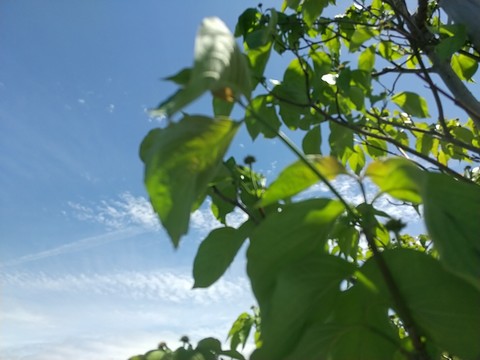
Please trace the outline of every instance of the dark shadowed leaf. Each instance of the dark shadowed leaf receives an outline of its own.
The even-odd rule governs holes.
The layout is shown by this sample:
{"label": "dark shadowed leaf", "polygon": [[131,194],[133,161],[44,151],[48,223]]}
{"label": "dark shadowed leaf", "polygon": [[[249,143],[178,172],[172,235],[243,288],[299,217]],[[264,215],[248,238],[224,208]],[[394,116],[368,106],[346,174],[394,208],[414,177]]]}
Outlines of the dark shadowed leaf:
{"label": "dark shadowed leaf", "polygon": [[[473,334],[480,334],[480,292],[463,279],[445,270],[439,261],[424,253],[407,249],[386,250],[382,254],[394,278],[396,284],[416,323],[426,336],[428,341],[433,341],[441,349],[466,359],[477,359],[480,355],[480,343],[477,336],[469,336]],[[362,267],[362,273],[371,281],[378,286],[379,294],[386,299],[391,298],[375,260],[371,259]],[[389,299],[391,306],[395,309],[394,302]]]}
{"label": "dark shadowed leaf", "polygon": [[234,259],[234,258],[250,232],[252,224],[249,222],[244,224],[238,229],[227,227],[218,228],[211,231],[205,239],[201,243],[195,258],[193,268],[193,276],[195,281],[194,288],[203,288],[208,287],[217,281],[223,275]]}

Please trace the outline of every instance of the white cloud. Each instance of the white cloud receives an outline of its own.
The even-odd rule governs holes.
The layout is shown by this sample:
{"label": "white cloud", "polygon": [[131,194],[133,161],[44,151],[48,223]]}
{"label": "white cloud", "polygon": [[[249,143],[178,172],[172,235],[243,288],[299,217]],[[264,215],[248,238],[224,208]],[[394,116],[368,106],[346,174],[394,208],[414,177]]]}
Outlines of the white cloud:
{"label": "white cloud", "polygon": [[74,216],[80,220],[93,222],[105,225],[108,229],[122,229],[133,225],[142,227],[149,230],[158,230],[160,226],[158,218],[152,208],[151,204],[145,197],[139,196],[134,196],[129,192],[124,192],[119,195],[118,199],[104,200],[91,206],[72,202],[67,203],[74,212]]}
{"label": "white cloud", "polygon": [[89,294],[97,296],[114,296],[118,299],[135,300],[148,300],[163,301],[176,304],[192,304],[203,305],[232,300],[249,291],[249,282],[241,276],[231,279],[222,279],[207,289],[196,289],[192,290],[193,280],[191,275],[174,271],[159,270],[147,272],[120,272],[109,274],[90,274],[84,273],[73,275],[50,275],[43,273],[13,272],[0,274],[0,283],[3,288],[13,288],[31,293],[47,292],[53,294]]}
{"label": "white cloud", "polygon": [[[79,220],[105,225],[109,229],[125,229],[129,227],[136,226],[140,227],[148,231],[156,231],[161,228],[161,224],[148,199],[141,196],[135,196],[128,192],[124,192],[119,195],[117,199],[104,200],[96,204],[87,205],[78,203],[70,202],[68,204],[73,211],[73,216]],[[210,230],[223,226],[214,216],[210,209],[211,203],[208,199],[205,203],[191,214],[190,223],[191,228],[199,233],[199,237],[204,237]],[[227,216],[227,224],[233,227],[237,227],[247,220],[247,215],[237,209]]]}
{"label": "white cloud", "polygon": [[[420,217],[414,208],[408,205],[404,205],[399,201],[394,199],[387,195],[383,195],[375,200],[374,205],[377,209],[385,212],[393,217],[399,218],[412,223],[420,221]],[[340,176],[331,182],[331,183],[344,199],[355,206],[365,201],[358,184],[354,179],[346,176]],[[298,198],[301,199],[313,197],[328,197],[332,199],[333,195],[325,184],[321,183],[317,183],[299,195]],[[378,192],[378,188],[368,179],[363,181],[366,193],[367,202],[371,203]]]}
{"label": "white cloud", "polygon": [[23,256],[4,263],[0,264],[0,268],[4,268],[23,264],[55,256],[57,256],[80,251],[105,244],[111,242],[126,239],[146,232],[145,229],[138,227],[129,227],[131,228],[122,229],[95,236],[88,237],[47,250]]}
{"label": "white cloud", "polygon": [[187,335],[195,342],[204,337],[214,336],[224,341],[229,328],[237,316],[254,304],[247,280],[242,276],[223,279],[209,289],[191,289],[192,283],[191,276],[179,270],[158,270],[146,272],[127,271],[96,274],[76,274],[54,275],[30,272],[0,273],[0,286],[9,295],[2,307],[2,327],[9,330],[2,337],[5,341],[0,344],[0,359],[51,359],[79,358],[87,360],[106,359],[122,359],[155,348],[159,341],[165,341],[172,347],[177,347],[180,336]]}

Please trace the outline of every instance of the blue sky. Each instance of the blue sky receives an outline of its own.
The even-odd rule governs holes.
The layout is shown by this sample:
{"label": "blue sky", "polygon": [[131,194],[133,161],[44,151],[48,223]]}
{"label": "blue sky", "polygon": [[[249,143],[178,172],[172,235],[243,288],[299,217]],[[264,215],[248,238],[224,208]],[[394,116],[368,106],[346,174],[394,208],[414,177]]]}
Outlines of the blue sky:
{"label": "blue sky", "polygon": [[[258,2],[192,1],[173,2],[108,0],[98,1],[73,0],[69,2],[9,0],[0,3],[0,145],[0,284],[1,288],[0,359],[63,359],[69,356],[85,359],[121,359],[152,348],[161,340],[174,344],[185,333],[195,340],[213,334],[223,339],[236,316],[254,304],[245,280],[242,257],[218,285],[208,290],[191,290],[191,264],[200,240],[216,224],[204,209],[194,214],[191,234],[185,238],[179,250],[175,252],[150,209],[143,186],[143,168],[138,156],[138,147],[144,135],[158,123],[148,117],[147,111],[169,95],[175,87],[159,80],[192,63],[194,35],[203,17],[215,15],[220,17],[233,29],[238,15],[248,6],[255,6]],[[255,152],[244,133],[232,148],[232,152],[242,157]],[[190,111],[210,113],[208,100],[192,105]],[[272,167],[272,159],[265,159],[262,166]]]}
{"label": "blue sky", "polygon": [[[0,259],[1,312],[0,317],[0,359],[64,359],[70,356],[85,359],[121,359],[154,347],[162,340],[174,345],[184,333],[195,340],[212,334],[223,340],[236,316],[254,304],[244,272],[244,259],[241,254],[224,279],[208,290],[192,290],[191,265],[198,245],[209,229],[218,225],[205,207],[193,214],[191,231],[175,252],[149,206],[143,186],[143,168],[138,156],[138,147],[144,135],[159,123],[146,113],[174,91],[173,85],[159,80],[192,63],[194,35],[203,17],[215,15],[223,19],[232,30],[240,13],[248,6],[256,6],[258,1],[156,1],[152,0],[50,1],[5,0],[0,3]],[[251,144],[244,130],[230,149],[239,158],[252,154],[258,159],[256,169],[272,175],[295,158],[274,142]],[[211,113],[207,99],[191,105],[188,112]],[[353,199],[357,193],[345,184],[341,190]],[[233,225],[243,219],[240,213],[231,218]]]}

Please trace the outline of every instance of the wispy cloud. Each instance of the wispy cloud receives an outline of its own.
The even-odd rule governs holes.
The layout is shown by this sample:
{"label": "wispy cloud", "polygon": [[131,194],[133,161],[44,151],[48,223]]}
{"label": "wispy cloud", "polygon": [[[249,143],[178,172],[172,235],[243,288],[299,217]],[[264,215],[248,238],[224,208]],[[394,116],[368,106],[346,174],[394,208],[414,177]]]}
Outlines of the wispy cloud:
{"label": "wispy cloud", "polygon": [[147,272],[120,272],[108,274],[89,274],[85,273],[72,275],[51,275],[43,273],[21,272],[0,273],[0,283],[3,288],[14,288],[18,291],[24,290],[30,293],[44,292],[63,294],[90,294],[107,297],[113,295],[118,299],[165,301],[171,303],[182,304],[205,304],[218,303],[235,299],[238,295],[249,291],[248,281],[242,277],[236,277],[232,279],[222,279],[207,289],[198,289],[192,290],[193,280],[191,275],[175,271],[158,270]]}
{"label": "wispy cloud", "polygon": [[[79,220],[105,225],[109,229],[124,229],[131,226],[138,226],[150,231],[155,231],[161,228],[160,222],[149,201],[145,197],[132,195],[130,192],[123,192],[116,199],[104,200],[97,203],[84,204],[71,202],[67,203],[73,212],[73,216]],[[203,235],[216,228],[223,225],[215,218],[210,209],[211,202],[207,199],[201,208],[197,209],[191,214],[190,223],[191,228],[199,232]],[[242,212],[237,210],[227,216],[227,224],[233,227],[237,227],[247,219],[247,215]]]}
{"label": "wispy cloud", "polygon": [[122,229],[95,236],[85,238],[62,245],[43,251],[19,257],[10,261],[0,264],[0,268],[4,268],[14,266],[52,257],[80,251],[105,244],[110,242],[117,241],[132,237],[146,232],[145,228],[135,227],[129,227],[131,228]]}
{"label": "wispy cloud", "polygon": [[[376,198],[374,204],[376,208],[383,211],[392,216],[412,223],[420,221],[420,218],[416,210],[411,206],[402,204],[400,201],[396,200],[385,194],[380,197]],[[358,184],[356,181],[349,177],[343,176],[339,176],[338,178],[332,181],[332,184],[344,199],[355,206],[365,201]],[[326,185],[322,183],[318,183],[299,195],[299,199],[316,196],[320,197],[332,197],[333,195],[329,190]],[[378,193],[378,189],[371,181],[365,180],[364,185],[368,202],[372,202],[377,194]]]}
{"label": "wispy cloud", "polygon": [[152,208],[150,203],[145,197],[132,195],[130,192],[124,192],[119,195],[117,199],[103,200],[98,203],[94,203],[89,205],[72,202],[68,203],[73,212],[73,216],[80,220],[102,224],[111,229],[122,229],[133,225],[142,227],[149,230],[159,230],[159,224],[158,218]]}

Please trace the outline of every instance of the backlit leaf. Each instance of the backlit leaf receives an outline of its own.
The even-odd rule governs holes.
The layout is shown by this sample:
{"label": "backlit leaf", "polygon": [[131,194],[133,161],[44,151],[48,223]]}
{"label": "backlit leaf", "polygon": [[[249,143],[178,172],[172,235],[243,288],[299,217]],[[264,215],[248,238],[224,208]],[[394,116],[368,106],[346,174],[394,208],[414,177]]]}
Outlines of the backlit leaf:
{"label": "backlit leaf", "polygon": [[[266,206],[282,199],[288,198],[299,193],[320,181],[319,177],[302,161],[300,160],[294,163],[283,170],[278,177],[265,192],[258,206]],[[334,157],[324,157],[317,155],[307,155],[306,158],[326,179],[334,179],[337,175],[346,173],[345,169]]]}
{"label": "backlit leaf", "polygon": [[399,158],[392,158],[384,161],[375,161],[368,166],[365,175],[371,178],[374,183],[379,187],[382,192],[385,192],[398,199],[415,203],[420,203],[422,200],[420,192],[422,188],[421,186],[423,178],[423,172],[411,162],[405,159]]}
{"label": "backlit leaf", "polygon": [[425,99],[416,93],[406,91],[397,94],[392,97],[392,101],[400,107],[404,111],[410,115],[421,118],[426,118],[430,116],[428,110],[428,105]]}
{"label": "backlit leaf", "polygon": [[214,119],[198,116],[187,116],[177,123],[171,123],[167,128],[151,130],[144,139],[140,148],[140,156],[145,165],[145,176],[144,181],[154,209],[158,214],[174,245],[177,246],[181,236],[187,232],[190,215],[191,211],[202,202],[206,192],[208,184],[213,178],[238,128],[238,124],[227,119]]}
{"label": "backlit leaf", "polygon": [[310,27],[312,26],[315,20],[319,17],[323,10],[328,4],[329,0],[305,0],[303,3],[302,11],[303,15],[303,18],[306,24]]}

